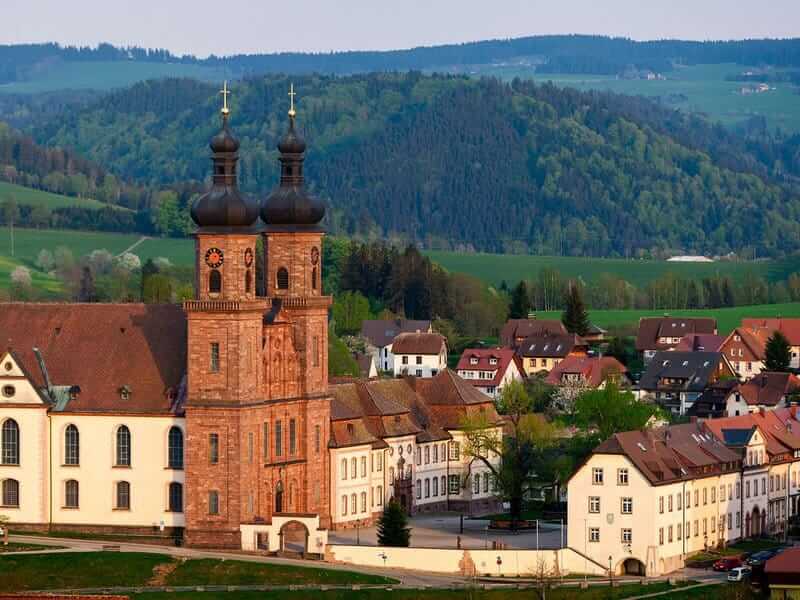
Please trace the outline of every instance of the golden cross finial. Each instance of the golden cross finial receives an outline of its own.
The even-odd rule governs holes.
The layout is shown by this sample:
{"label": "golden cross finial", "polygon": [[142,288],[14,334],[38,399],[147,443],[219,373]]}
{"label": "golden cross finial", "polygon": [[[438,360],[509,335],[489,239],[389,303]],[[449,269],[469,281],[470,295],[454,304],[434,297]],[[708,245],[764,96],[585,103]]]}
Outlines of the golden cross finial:
{"label": "golden cross finial", "polygon": [[296,113],[294,106],[294,97],[297,95],[294,91],[293,82],[290,85],[290,90],[289,94],[290,100],[290,109],[288,113],[291,118],[295,117]]}
{"label": "golden cross finial", "polygon": [[222,114],[226,116],[228,115],[230,111],[228,107],[228,102],[227,104],[228,97],[231,93],[227,86],[227,80],[224,81],[223,89],[219,92],[223,97],[223,106],[221,110]]}

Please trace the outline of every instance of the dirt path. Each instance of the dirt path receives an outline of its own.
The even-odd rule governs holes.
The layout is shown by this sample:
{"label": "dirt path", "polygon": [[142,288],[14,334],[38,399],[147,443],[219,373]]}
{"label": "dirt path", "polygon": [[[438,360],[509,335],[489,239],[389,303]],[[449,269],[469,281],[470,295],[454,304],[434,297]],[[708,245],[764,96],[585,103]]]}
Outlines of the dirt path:
{"label": "dirt path", "polygon": [[152,576],[145,585],[153,587],[160,587],[166,585],[168,577],[173,573],[180,563],[181,562],[173,557],[169,562],[162,563],[154,567]]}

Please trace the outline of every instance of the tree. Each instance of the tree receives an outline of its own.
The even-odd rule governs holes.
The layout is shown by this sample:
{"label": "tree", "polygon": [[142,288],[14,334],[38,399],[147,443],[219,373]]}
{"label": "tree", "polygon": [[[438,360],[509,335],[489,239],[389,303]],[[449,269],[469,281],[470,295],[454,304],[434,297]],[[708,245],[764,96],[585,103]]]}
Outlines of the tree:
{"label": "tree", "polygon": [[142,296],[142,302],[146,303],[157,304],[168,303],[172,301],[172,285],[169,277],[159,273],[155,273],[143,279]]}
{"label": "tree", "polygon": [[339,295],[333,305],[332,310],[332,315],[338,335],[355,334],[361,330],[362,322],[370,318],[370,310],[369,301],[360,292],[354,291],[348,291]]}
{"label": "tree", "polygon": [[334,377],[341,377],[346,376],[357,377],[361,374],[357,363],[351,354],[346,344],[338,337],[335,334],[332,327],[329,327],[328,356],[328,368],[329,376]]}
{"label": "tree", "polygon": [[527,284],[522,279],[513,290],[511,296],[511,300],[509,310],[509,318],[515,318],[519,319],[527,317],[531,307]]}
{"label": "tree", "polygon": [[769,371],[784,371],[788,370],[791,359],[791,347],[787,339],[780,331],[776,330],[770,337],[767,342],[765,350],[765,368]]}
{"label": "tree", "polygon": [[502,498],[510,503],[511,526],[515,529],[521,517],[524,497],[535,487],[536,471],[541,470],[546,449],[552,446],[555,438],[553,426],[540,414],[534,414],[534,400],[520,381],[513,381],[504,387],[498,400],[498,411],[506,416],[510,430],[509,435],[504,437],[498,427],[489,421],[484,413],[466,418],[462,425],[466,438],[465,453],[475,461],[480,462],[491,472],[497,489]]}
{"label": "tree", "polygon": [[410,543],[410,536],[411,530],[408,526],[407,515],[396,499],[392,498],[386,505],[377,525],[377,537],[379,545],[383,546],[398,547],[408,547]]}
{"label": "tree", "polygon": [[54,267],[55,263],[53,255],[50,251],[46,249],[41,249],[37,256],[36,266],[45,273],[49,273]]}
{"label": "tree", "polygon": [[32,292],[32,279],[30,271],[27,267],[19,265],[11,272],[11,295],[14,300],[29,300]]}
{"label": "tree", "polygon": [[566,298],[566,306],[562,317],[562,321],[568,332],[580,335],[584,335],[588,332],[590,325],[588,315],[583,302],[580,289],[577,283],[571,282]]}
{"label": "tree", "polygon": [[78,299],[79,302],[96,302],[99,300],[92,271],[89,266],[84,266],[82,269]]}
{"label": "tree", "polygon": [[587,434],[594,437],[599,441],[605,440],[618,432],[640,429],[646,426],[653,416],[660,414],[660,409],[655,405],[638,401],[630,391],[622,391],[615,382],[609,380],[604,388],[586,391],[577,398],[575,404],[575,415],[578,426]]}

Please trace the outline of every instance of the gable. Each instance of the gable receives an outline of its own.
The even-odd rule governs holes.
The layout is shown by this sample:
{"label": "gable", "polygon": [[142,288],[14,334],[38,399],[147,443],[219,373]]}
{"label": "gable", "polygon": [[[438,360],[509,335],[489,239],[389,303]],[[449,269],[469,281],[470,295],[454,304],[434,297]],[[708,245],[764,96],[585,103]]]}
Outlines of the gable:
{"label": "gable", "polygon": [[35,404],[42,405],[46,403],[37,390],[34,383],[15,356],[10,352],[6,352],[0,359],[0,405],[15,404]]}

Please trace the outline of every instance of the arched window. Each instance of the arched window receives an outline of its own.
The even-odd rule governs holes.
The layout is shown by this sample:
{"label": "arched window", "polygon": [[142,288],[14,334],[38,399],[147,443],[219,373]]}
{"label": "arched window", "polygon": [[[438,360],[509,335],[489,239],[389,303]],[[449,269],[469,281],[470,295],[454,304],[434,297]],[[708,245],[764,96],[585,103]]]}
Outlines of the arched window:
{"label": "arched window", "polygon": [[213,294],[217,294],[221,292],[222,285],[222,281],[221,274],[217,269],[212,269],[209,273],[209,293]]}
{"label": "arched window", "polygon": [[69,424],[65,431],[65,448],[64,461],[66,465],[80,465],[80,454],[79,431],[75,425]]}
{"label": "arched window", "polygon": [[130,483],[125,481],[121,481],[116,483],[116,508],[120,510],[130,510]]}
{"label": "arched window", "polygon": [[347,515],[347,511],[348,499],[347,495],[343,495],[342,498],[342,516],[346,516]]}
{"label": "arched window", "polygon": [[367,511],[367,496],[366,492],[361,492],[360,498],[361,500],[361,512],[364,513]]}
{"label": "arched window", "polygon": [[480,474],[476,473],[474,476],[473,483],[473,493],[476,494],[480,493]]}
{"label": "arched window", "polygon": [[18,423],[12,419],[8,419],[3,423],[2,430],[2,450],[1,463],[5,465],[20,465],[20,433]]}
{"label": "arched window", "polygon": [[289,286],[289,277],[288,270],[283,267],[278,269],[276,276],[276,285],[278,289],[288,290]]}
{"label": "arched window", "polygon": [[318,285],[317,282],[317,269],[315,266],[312,270],[312,289],[316,290]]}
{"label": "arched window", "polygon": [[183,512],[183,488],[182,484],[173,481],[169,486],[169,512]]}
{"label": "arched window", "polygon": [[65,508],[79,508],[79,483],[75,480],[69,480],[65,482]]}
{"label": "arched window", "polygon": [[275,497],[275,513],[283,513],[283,484],[279,480],[276,486]]}
{"label": "arched window", "polygon": [[246,272],[245,277],[245,292],[250,295],[252,288],[252,273],[250,269],[249,268]]}
{"label": "arched window", "polygon": [[19,507],[19,481],[12,479],[7,479],[2,481],[2,507]]}
{"label": "arched window", "polygon": [[116,466],[131,466],[131,435],[129,429],[123,425],[117,429],[116,436]]}
{"label": "arched window", "polygon": [[168,436],[168,464],[169,468],[178,469],[182,469],[184,465],[184,439],[182,430],[178,427],[174,426],[170,428]]}

